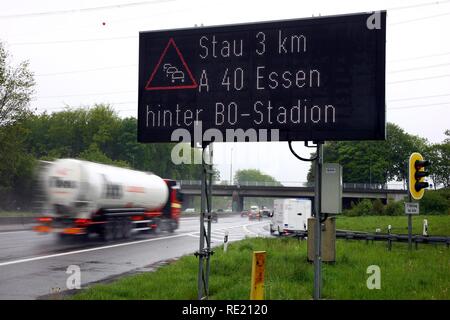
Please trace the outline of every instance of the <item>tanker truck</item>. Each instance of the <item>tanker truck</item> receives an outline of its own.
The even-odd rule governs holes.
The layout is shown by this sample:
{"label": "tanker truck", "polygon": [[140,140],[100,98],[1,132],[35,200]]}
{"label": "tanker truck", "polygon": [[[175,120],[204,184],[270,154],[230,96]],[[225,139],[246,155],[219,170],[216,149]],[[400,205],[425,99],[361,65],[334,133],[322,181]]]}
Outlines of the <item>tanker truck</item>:
{"label": "tanker truck", "polygon": [[45,195],[41,210],[41,216],[37,219],[38,223],[33,229],[37,232],[44,233],[57,233],[62,239],[71,236],[87,236],[91,234],[97,234],[105,241],[130,237],[134,232],[152,232],[167,231],[172,232],[178,228],[182,200],[179,188],[175,180],[163,179],[154,174],[74,159],[60,159],[53,162],[47,162],[39,173],[40,184]]}

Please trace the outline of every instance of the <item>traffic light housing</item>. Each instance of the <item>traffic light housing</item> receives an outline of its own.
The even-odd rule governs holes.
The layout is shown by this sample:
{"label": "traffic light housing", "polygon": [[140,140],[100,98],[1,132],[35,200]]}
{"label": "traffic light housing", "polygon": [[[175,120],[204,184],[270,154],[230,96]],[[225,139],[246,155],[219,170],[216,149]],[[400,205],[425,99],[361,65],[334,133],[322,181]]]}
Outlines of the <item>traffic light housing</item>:
{"label": "traffic light housing", "polygon": [[409,191],[413,199],[420,200],[423,196],[426,188],[430,187],[429,186],[428,182],[425,182],[425,177],[429,176],[429,172],[425,171],[425,168],[431,164],[428,160],[424,160],[420,153],[414,153],[410,155],[409,164],[409,174],[408,183]]}

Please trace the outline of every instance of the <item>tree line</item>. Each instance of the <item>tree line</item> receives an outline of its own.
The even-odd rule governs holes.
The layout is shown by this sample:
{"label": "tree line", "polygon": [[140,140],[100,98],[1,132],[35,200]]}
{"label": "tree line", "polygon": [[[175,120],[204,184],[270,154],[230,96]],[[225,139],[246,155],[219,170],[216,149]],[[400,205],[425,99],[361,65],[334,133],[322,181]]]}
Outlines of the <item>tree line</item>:
{"label": "tree line", "polygon": [[[438,186],[442,186],[446,188],[450,187],[450,130],[445,131],[446,138],[440,143],[429,143],[426,139],[406,132],[396,124],[388,123],[386,140],[382,141],[334,141],[326,142],[324,146],[324,162],[338,163],[343,166],[343,181],[351,183],[371,183],[382,184],[392,181],[401,181],[405,182],[408,175],[408,160],[411,153],[415,152],[419,152],[423,155],[425,159],[430,160],[431,164],[427,169],[434,184],[434,189]],[[312,164],[309,170],[307,177],[308,181],[314,181],[314,164]],[[312,156],[316,156],[313,152]]]}

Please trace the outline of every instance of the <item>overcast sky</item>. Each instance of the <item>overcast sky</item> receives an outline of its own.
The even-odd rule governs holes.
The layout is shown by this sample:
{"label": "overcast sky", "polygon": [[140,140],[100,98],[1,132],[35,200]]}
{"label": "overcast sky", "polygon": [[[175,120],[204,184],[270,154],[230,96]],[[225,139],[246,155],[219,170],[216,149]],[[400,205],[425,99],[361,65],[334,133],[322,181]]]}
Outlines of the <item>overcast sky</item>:
{"label": "overcast sky", "polygon": [[[45,110],[49,112],[61,110],[66,106],[90,106],[96,103],[110,103],[121,116],[137,116],[138,78],[138,31],[191,27],[201,24],[205,26],[309,17],[313,16],[352,13],[387,9],[388,13],[386,56],[387,63],[386,76],[387,121],[397,124],[409,133],[425,137],[431,142],[441,142],[444,138],[444,131],[450,128],[450,8],[450,1],[421,0],[415,1],[340,1],[330,0],[298,1],[188,0],[157,0],[153,1],[127,0],[104,1],[98,0],[35,1],[31,0],[0,0],[0,39],[13,56],[13,63],[28,59],[37,81],[36,93],[31,106],[41,112]],[[292,156],[286,143],[224,143],[214,145],[215,156],[223,179],[230,179],[230,163],[232,158],[233,171],[244,168],[257,168],[281,181],[305,181],[309,163],[300,162]],[[297,141],[296,146],[299,153],[306,157],[312,149],[306,149]]]}

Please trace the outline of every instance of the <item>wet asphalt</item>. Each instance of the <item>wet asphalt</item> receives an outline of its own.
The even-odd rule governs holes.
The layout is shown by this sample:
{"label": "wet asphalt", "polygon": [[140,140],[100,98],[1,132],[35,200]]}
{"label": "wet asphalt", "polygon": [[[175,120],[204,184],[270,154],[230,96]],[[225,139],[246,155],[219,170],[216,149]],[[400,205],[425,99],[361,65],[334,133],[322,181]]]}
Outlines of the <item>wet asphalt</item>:
{"label": "wet asphalt", "polygon": [[[72,273],[66,273],[70,265],[78,266],[81,273],[81,287],[132,272],[149,271],[155,264],[188,254],[192,254],[198,249],[199,241],[199,218],[192,217],[180,219],[180,226],[174,233],[146,234],[136,234],[132,239],[105,243],[93,236],[85,241],[76,240],[68,242],[60,242],[54,234],[38,234],[29,230],[0,232],[0,299],[36,299],[53,293],[67,290],[66,282]],[[212,246],[222,245],[226,231],[230,242],[240,240],[246,237],[269,236],[268,226],[269,220],[254,221],[238,216],[220,217],[218,222],[212,224]]]}

